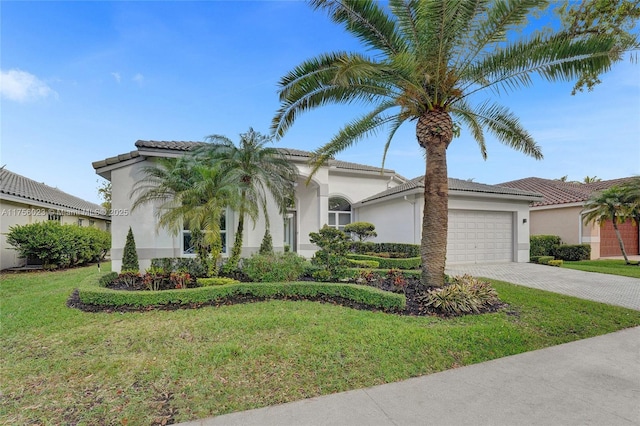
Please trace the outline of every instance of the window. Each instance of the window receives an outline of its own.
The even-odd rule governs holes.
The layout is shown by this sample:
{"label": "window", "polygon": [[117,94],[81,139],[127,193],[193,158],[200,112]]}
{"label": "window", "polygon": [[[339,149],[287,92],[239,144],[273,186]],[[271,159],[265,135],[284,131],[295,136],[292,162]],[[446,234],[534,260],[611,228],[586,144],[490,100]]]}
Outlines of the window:
{"label": "window", "polygon": [[351,205],[346,199],[339,197],[330,197],[329,200],[329,207],[328,226],[343,230],[347,224],[351,223]]}
{"label": "window", "polygon": [[92,227],[95,225],[95,221],[93,220],[89,220],[89,226]]}
{"label": "window", "polygon": [[83,222],[84,220],[80,218],[79,218],[77,222],[78,226],[82,227],[83,226]]}
{"label": "window", "polygon": [[[183,254],[196,254],[196,248],[192,242],[191,230],[190,230],[186,226],[182,233],[183,241]],[[220,234],[222,245],[222,254],[227,253],[227,234],[226,213],[223,214],[220,220]]]}
{"label": "window", "polygon": [[106,231],[110,231],[111,229],[111,222],[106,222],[105,227]]}

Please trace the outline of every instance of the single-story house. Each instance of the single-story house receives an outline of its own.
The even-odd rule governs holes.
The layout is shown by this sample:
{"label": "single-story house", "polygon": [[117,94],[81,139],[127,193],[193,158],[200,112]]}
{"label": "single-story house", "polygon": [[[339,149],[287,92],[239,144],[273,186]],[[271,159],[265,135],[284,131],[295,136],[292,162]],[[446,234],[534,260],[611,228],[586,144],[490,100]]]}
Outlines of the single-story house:
{"label": "single-story house", "polygon": [[[533,235],[559,235],[565,244],[591,244],[591,258],[595,259],[616,256],[621,256],[619,245],[611,220],[607,221],[600,225],[596,223],[584,223],[584,205],[593,193],[627,182],[633,178],[624,178],[588,183],[578,183],[531,177],[499,184],[502,186],[540,193],[544,198],[534,203],[531,208],[531,226],[530,230]],[[640,228],[629,220],[618,225],[628,255],[638,255],[639,251]]]}
{"label": "single-story house", "polygon": [[108,231],[110,227],[110,218],[104,208],[97,204],[86,201],[57,189],[2,168],[0,172],[0,269],[4,269],[22,266],[26,265],[27,259],[19,258],[16,250],[6,242],[6,235],[12,226],[21,225],[44,221],[57,221],[63,224],[76,224],[80,226],[92,226]]}
{"label": "single-story house", "polygon": [[[276,205],[269,205],[269,213],[274,249],[283,250],[285,246],[305,257],[311,257],[318,248],[309,241],[309,232],[316,232],[325,224],[342,229],[348,223],[365,220],[373,223],[379,235],[376,241],[419,243],[419,225],[422,212],[419,185],[415,179],[410,181],[392,170],[332,159],[317,171],[307,184],[311,169],[308,164],[311,152],[282,148],[283,153],[298,167],[300,177],[296,185],[295,202],[281,221]],[[452,180],[450,238],[451,261],[466,262],[497,260],[527,262],[529,258],[528,207],[530,202],[539,199],[537,195],[523,191]],[[156,206],[148,205],[132,211],[132,190],[136,182],[143,178],[142,169],[161,157],[170,158],[180,157],[201,144],[200,142],[152,141],[139,140],[135,144],[137,150],[92,163],[97,173],[112,183],[112,212],[123,212],[112,217],[112,244],[111,255],[113,271],[120,271],[126,235],[130,226],[134,234],[141,269],[148,268],[152,258],[194,256],[190,243],[190,232],[184,229],[180,235],[173,235],[157,227]],[[242,256],[246,257],[258,251],[266,227],[262,219],[245,227]],[[224,251],[232,244],[238,219],[235,212],[227,210],[222,231]],[[471,238],[471,229],[483,229],[487,232],[477,232]],[[408,231],[403,228],[412,224],[417,226]]]}

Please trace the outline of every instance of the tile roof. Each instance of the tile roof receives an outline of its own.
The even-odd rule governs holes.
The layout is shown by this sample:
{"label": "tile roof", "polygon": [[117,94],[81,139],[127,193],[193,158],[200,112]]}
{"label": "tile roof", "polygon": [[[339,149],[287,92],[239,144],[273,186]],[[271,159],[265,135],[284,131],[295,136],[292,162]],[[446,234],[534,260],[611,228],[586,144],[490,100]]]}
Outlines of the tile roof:
{"label": "tile roof", "polygon": [[[450,191],[461,192],[484,193],[490,194],[520,196],[529,197],[533,199],[541,198],[541,194],[531,191],[504,187],[495,185],[491,185],[453,178],[448,178],[448,186]],[[364,203],[383,198],[396,194],[412,190],[418,188],[424,188],[424,176],[419,176],[404,183],[362,200],[361,203]]]}
{"label": "tile roof", "polygon": [[7,198],[5,195],[16,197],[25,200],[25,203],[36,202],[47,204],[48,208],[70,210],[80,212],[84,215],[106,219],[107,217],[98,213],[104,210],[102,206],[84,200],[64,192],[58,189],[22,176],[4,168],[0,170],[0,198]]}
{"label": "tile roof", "polygon": [[588,200],[592,193],[628,182],[634,178],[622,178],[590,183],[565,182],[558,180],[553,180],[534,177],[529,177],[523,179],[506,182],[498,185],[524,190],[536,192],[543,195],[543,200],[533,204],[534,207],[539,206],[556,205],[576,203],[583,203]]}
{"label": "tile roof", "polygon": [[[162,150],[183,152],[187,152],[205,144],[205,142],[177,141],[171,141],[137,140],[135,146],[140,150]],[[329,160],[329,166],[340,169],[351,170],[380,172],[381,168],[372,166],[332,159]],[[91,163],[95,169],[118,163],[133,158],[140,156],[140,151],[134,151]],[[297,149],[287,148],[278,148],[278,150],[291,157],[300,157],[308,160],[314,154],[311,152]],[[381,170],[386,173],[395,173],[393,170],[387,169]]]}

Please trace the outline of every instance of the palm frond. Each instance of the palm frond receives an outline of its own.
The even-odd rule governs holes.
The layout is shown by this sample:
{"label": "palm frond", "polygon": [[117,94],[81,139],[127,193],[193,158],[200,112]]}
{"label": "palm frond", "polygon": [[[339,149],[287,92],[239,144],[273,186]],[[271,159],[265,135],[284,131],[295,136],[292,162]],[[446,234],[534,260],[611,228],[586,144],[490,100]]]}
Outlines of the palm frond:
{"label": "palm frond", "polygon": [[402,49],[402,44],[398,39],[396,24],[373,0],[311,0],[313,8],[325,10],[333,21],[341,25],[348,31],[353,34],[369,47],[390,54],[395,53]]}
{"label": "palm frond", "polygon": [[521,125],[518,118],[505,107],[486,101],[477,107],[472,109],[468,107],[464,109],[456,110],[456,114],[468,124],[473,120],[479,125],[487,128],[500,142],[536,159],[542,159],[543,157],[541,150],[532,137]]}
{"label": "palm frond", "polygon": [[310,161],[312,168],[311,176],[316,173],[318,169],[337,153],[343,151],[357,142],[366,137],[376,133],[383,126],[397,119],[397,114],[386,116],[382,115],[387,109],[395,107],[395,103],[390,101],[382,104],[369,113],[359,118],[352,121],[346,125],[326,144],[315,151]]}
{"label": "palm frond", "polygon": [[466,101],[463,100],[456,103],[454,107],[451,109],[451,113],[457,118],[461,120],[470,130],[473,137],[479,146],[482,157],[485,161],[487,158],[487,149],[483,129],[481,123],[478,122],[478,117],[473,113],[473,109],[471,107]]}
{"label": "palm frond", "polygon": [[[582,72],[602,72],[608,70],[611,65],[610,51],[614,46],[613,40],[607,37],[595,36],[578,40],[572,40],[567,33],[558,33],[551,36],[537,34],[528,39],[514,43],[487,56],[482,60],[468,69],[463,77],[467,84],[462,89],[467,97],[482,89],[490,88],[512,90],[524,86],[528,86],[532,84],[531,75],[539,75],[550,81],[570,81],[578,77]],[[472,90],[467,90],[474,85],[478,86]]]}

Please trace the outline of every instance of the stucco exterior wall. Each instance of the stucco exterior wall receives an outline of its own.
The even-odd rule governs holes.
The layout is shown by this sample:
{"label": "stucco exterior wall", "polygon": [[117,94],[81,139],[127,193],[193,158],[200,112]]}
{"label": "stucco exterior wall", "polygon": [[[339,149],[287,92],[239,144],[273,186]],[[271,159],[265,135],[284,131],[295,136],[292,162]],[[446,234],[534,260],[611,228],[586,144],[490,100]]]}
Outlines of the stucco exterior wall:
{"label": "stucco exterior wall", "polygon": [[545,209],[532,208],[531,213],[531,227],[530,231],[532,235],[556,235],[560,237],[565,244],[579,244],[580,228],[580,214],[582,210],[582,206],[574,206],[572,207]]}

